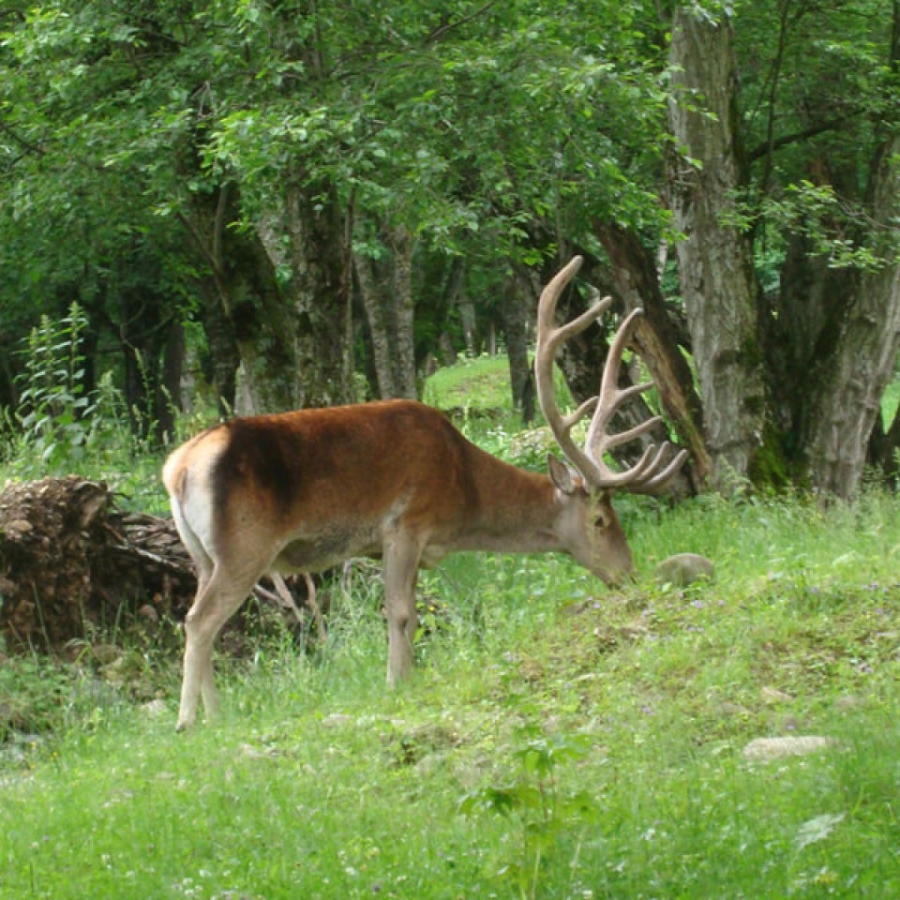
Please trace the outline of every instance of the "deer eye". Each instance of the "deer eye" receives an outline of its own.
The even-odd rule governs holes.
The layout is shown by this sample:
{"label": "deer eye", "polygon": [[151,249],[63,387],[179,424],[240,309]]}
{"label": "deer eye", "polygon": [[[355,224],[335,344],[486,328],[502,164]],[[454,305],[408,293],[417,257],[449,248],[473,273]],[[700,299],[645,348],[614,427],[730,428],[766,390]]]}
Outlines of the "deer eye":
{"label": "deer eye", "polygon": [[602,529],[608,527],[609,521],[608,516],[604,513],[596,515],[594,522],[594,527],[598,529]]}

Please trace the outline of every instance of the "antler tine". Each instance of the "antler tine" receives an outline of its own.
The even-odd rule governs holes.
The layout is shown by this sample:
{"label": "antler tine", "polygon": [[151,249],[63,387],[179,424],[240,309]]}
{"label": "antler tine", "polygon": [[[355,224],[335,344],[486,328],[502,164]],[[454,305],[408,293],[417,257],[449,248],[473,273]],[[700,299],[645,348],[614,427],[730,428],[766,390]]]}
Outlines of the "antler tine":
{"label": "antler tine", "polygon": [[[611,469],[604,460],[604,454],[612,448],[641,436],[657,424],[661,417],[653,417],[623,432],[612,434],[608,431],[611,419],[624,403],[653,386],[650,382],[619,389],[617,379],[623,353],[637,319],[644,311],[635,308],[620,324],[612,341],[603,370],[599,394],[581,404],[575,412],[567,416],[561,415],[556,402],[553,380],[553,365],[556,351],[563,342],[586,328],[609,308],[612,299],[608,297],[567,324],[556,327],[554,317],[558,300],[563,290],[581,266],[582,258],[576,256],[546,286],[539,300],[535,373],[540,406],[560,448],[590,486],[596,489],[624,488],[632,492],[645,492],[657,487],[674,474],[687,457],[684,450],[663,467],[663,460],[671,446],[666,442],[659,446],[649,445],[635,465],[621,472]],[[570,435],[574,425],[593,410],[584,451],[577,446]]]}
{"label": "antler tine", "polygon": [[559,297],[582,264],[582,257],[576,256],[546,285],[539,300],[537,323],[537,341],[534,364],[535,378],[539,404],[561,450],[582,476],[590,485],[598,485],[603,477],[588,455],[572,440],[571,431],[574,425],[598,403],[599,397],[593,397],[581,404],[573,414],[565,416],[560,412],[556,400],[553,373],[554,362],[557,349],[565,340],[584,330],[605,312],[611,302],[611,298],[606,298],[596,305],[567,324],[556,327],[554,317]]}
{"label": "antler tine", "polygon": [[[687,449],[681,449],[663,469],[650,477],[636,481],[628,490],[632,493],[650,493],[670,479],[680,468],[688,457]],[[665,442],[659,447],[656,465],[657,467],[665,454],[672,446],[669,442]]]}
{"label": "antler tine", "polygon": [[652,477],[661,460],[660,449],[652,445],[648,446],[637,463],[629,469],[619,472],[610,469],[604,461],[604,454],[612,448],[628,442],[647,432],[660,421],[660,417],[653,417],[623,432],[615,434],[609,432],[609,425],[617,410],[627,401],[652,387],[652,381],[620,389],[616,384],[624,350],[637,319],[644,313],[639,308],[632,311],[620,324],[611,343],[603,371],[598,401],[587,435],[586,452],[601,475],[604,487],[636,487]]}
{"label": "antler tine", "polygon": [[651,429],[661,421],[661,417],[654,416],[626,430],[615,434],[607,435],[603,442],[603,446],[606,451],[613,447],[619,446],[637,438]]}

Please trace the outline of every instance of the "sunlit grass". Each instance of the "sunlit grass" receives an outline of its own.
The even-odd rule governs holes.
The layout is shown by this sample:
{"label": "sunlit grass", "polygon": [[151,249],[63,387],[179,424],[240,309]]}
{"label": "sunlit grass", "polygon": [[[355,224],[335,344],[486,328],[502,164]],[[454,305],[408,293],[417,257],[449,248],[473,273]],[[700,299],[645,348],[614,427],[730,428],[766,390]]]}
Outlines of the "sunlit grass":
{"label": "sunlit grass", "polygon": [[[460,897],[886,897],[900,891],[895,852],[900,833],[893,810],[900,759],[897,713],[899,588],[892,577],[900,529],[892,497],[871,495],[856,508],[819,509],[796,501],[740,505],[700,500],[671,510],[636,501],[622,511],[644,577],[634,588],[610,592],[562,558],[460,555],[422,576],[421,594],[432,605],[413,682],[393,694],[383,688],[385,652],[378,588],[360,574],[348,595],[333,598],[340,615],[328,644],[318,657],[299,656],[289,640],[268,642],[243,663],[222,659],[223,720],[181,736],[174,735],[174,688],[165,715],[155,719],[128,703],[109,704],[39,743],[0,775],[0,897]],[[717,581],[678,592],[649,577],[656,559],[685,548],[710,554],[718,564]],[[816,755],[751,765],[742,752],[754,737],[827,735],[834,746]],[[566,750],[537,767],[535,748]],[[528,797],[554,796],[552,806]]]}
{"label": "sunlit grass", "polygon": [[509,364],[505,355],[485,356],[472,359],[461,357],[455,365],[438,369],[426,382],[423,398],[425,402],[442,409],[504,409],[510,406]]}
{"label": "sunlit grass", "polygon": [[[616,498],[640,576],[635,586],[609,591],[567,558],[462,554],[420,575],[423,623],[414,678],[395,693],[384,690],[386,653],[378,570],[355,568],[347,590],[331,584],[331,625],[327,645],[307,654],[286,633],[262,640],[243,659],[218,658],[222,721],[176,736],[177,662],[162,651],[135,650],[164,707],[142,705],[95,667],[63,667],[34,658],[6,661],[0,673],[0,710],[9,720],[0,758],[0,898],[369,898],[687,898],[900,897],[896,800],[900,763],[898,715],[900,510],[893,494],[871,491],[855,505],[823,508],[802,498],[724,500],[708,496],[672,507],[648,498]],[[458,390],[429,398],[442,407],[508,407],[506,361],[497,359],[482,382],[460,366]],[[473,417],[462,425],[485,448],[520,463],[541,466],[544,452],[519,443],[512,420]],[[652,577],[660,560],[683,550],[705,554],[716,563],[716,580],[678,591]],[[820,736],[832,743],[815,755],[750,763],[743,752],[756,737]]]}

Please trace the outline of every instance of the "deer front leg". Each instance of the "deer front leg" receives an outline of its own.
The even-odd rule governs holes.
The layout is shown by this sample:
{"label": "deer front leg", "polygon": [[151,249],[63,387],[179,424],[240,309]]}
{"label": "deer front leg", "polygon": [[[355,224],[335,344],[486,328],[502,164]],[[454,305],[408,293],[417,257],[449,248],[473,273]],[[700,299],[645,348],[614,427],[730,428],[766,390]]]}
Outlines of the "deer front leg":
{"label": "deer front leg", "polygon": [[421,551],[416,541],[408,536],[401,535],[385,545],[383,558],[385,591],[385,607],[388,626],[388,658],[387,679],[389,687],[394,687],[411,673],[413,658],[413,642],[417,628],[417,617],[415,591]]}

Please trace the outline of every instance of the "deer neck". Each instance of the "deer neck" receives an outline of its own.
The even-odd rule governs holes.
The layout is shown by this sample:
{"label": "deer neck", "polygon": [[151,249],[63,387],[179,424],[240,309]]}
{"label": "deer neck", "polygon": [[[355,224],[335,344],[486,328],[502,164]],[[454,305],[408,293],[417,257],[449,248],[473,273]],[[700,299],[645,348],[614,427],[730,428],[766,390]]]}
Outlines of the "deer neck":
{"label": "deer neck", "polygon": [[530,553],[563,550],[556,523],[560,514],[560,504],[549,476],[525,471],[491,458],[491,463],[477,468],[478,475],[474,479],[474,503],[468,527],[460,537],[457,549]]}

